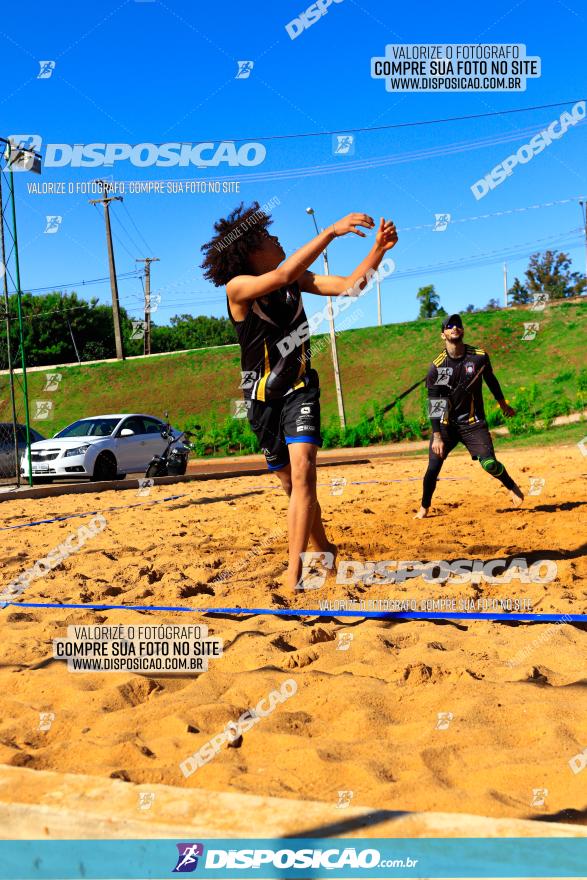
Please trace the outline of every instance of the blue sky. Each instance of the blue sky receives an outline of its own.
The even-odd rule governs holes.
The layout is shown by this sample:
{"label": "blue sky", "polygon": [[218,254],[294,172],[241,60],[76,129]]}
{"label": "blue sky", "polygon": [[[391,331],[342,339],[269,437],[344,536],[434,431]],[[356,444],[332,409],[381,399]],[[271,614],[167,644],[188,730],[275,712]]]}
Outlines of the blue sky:
{"label": "blue sky", "polygon": [[[40,180],[29,173],[16,175],[23,290],[105,277],[108,273],[103,219],[86,195],[37,195],[26,192],[31,181],[77,183],[110,173],[117,180],[206,180],[224,178],[240,182],[240,194],[128,194],[111,208],[118,273],[135,270],[135,259],[154,255],[153,288],[163,296],[154,321],[165,324],[174,313],[225,315],[224,294],[201,278],[199,246],[211,236],[213,221],[243,201],[279,199],[273,228],[289,253],[313,235],[305,207],[312,205],[322,226],[354,210],[395,219],[401,238],[393,253],[397,272],[383,283],[383,322],[411,320],[417,313],[416,290],[432,282],[449,312],[503,297],[503,262],[506,255],[510,282],[524,271],[529,253],[552,246],[571,252],[575,270],[586,271],[578,197],[587,193],[585,175],[586,125],[579,123],[478,202],[469,187],[586,94],[584,69],[585,7],[576,2],[511,0],[480,6],[470,3],[397,5],[365,0],[334,2],[314,25],[291,41],[284,26],[306,8],[306,0],[286,0],[279,4],[159,2],[35,3],[26,10],[9,3],[0,25],[3,66],[0,134],[39,133],[45,144],[202,142],[361,128],[485,113],[569,101],[562,107],[441,124],[357,132],[354,156],[334,156],[331,135],[264,141],[268,154],[259,168],[136,168],[124,161],[109,169],[46,168]],[[542,57],[542,75],[519,93],[390,93],[370,73],[370,57],[384,55],[386,43],[480,43],[525,43],[528,55]],[[350,237],[336,241],[329,250],[331,272],[349,273],[368,248],[368,242]],[[120,303],[140,318],[142,290],[138,277],[120,280]],[[73,283],[69,289],[109,302],[108,282],[85,287]],[[376,323],[375,295],[368,293],[362,304],[361,326]],[[452,220],[445,232],[432,232],[436,213],[450,212]],[[37,79],[40,59],[57,61],[51,79]],[[46,215],[63,216],[58,234],[45,234]],[[255,62],[249,79],[235,79],[240,60]],[[309,314],[324,305],[318,298],[306,298]]]}

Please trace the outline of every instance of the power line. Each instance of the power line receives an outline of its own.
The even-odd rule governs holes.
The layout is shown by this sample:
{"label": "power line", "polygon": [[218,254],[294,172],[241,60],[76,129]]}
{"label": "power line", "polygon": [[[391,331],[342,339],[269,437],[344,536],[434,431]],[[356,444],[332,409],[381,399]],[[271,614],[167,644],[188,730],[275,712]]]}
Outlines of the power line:
{"label": "power line", "polygon": [[125,203],[123,201],[122,206],[128,216],[136,231],[139,237],[142,241],[146,248],[148,252],[152,252],[153,249],[149,246],[130,213]]}
{"label": "power line", "polygon": [[[235,138],[224,137],[220,138],[203,138],[199,140],[177,141],[172,142],[181,145],[190,145],[200,143],[204,141],[219,141],[237,142],[253,140],[258,141],[265,141],[326,136],[335,134],[390,130],[401,128],[423,126],[440,124],[516,114],[554,108],[577,103],[585,98],[561,101],[554,103],[474,114],[390,124],[386,125],[336,129],[311,132],[303,132],[277,135],[243,136]],[[154,143],[154,146],[160,147],[169,142]],[[71,146],[83,146],[83,144],[75,144]]]}
{"label": "power line", "polygon": [[[114,217],[116,221],[127,237],[130,243],[133,248],[135,253],[139,252],[141,250],[128,231],[122,222],[120,217],[115,214]],[[131,259],[135,259],[133,254],[126,245],[125,243],[118,234],[114,233],[115,237],[118,242],[124,249],[131,258]]]}
{"label": "power line", "polygon": [[[451,219],[450,225],[464,223],[533,210],[553,207],[578,201],[586,196],[577,196],[535,205],[527,206],[459,219],[455,218]],[[65,290],[73,288],[91,286],[109,281],[109,275],[98,278],[62,283],[27,289],[26,293],[39,293]],[[174,290],[173,295],[194,299],[199,303],[222,303],[225,298],[222,293],[216,296],[192,291],[185,292]],[[116,275],[119,280],[127,280],[139,278],[143,282],[142,272],[136,268]],[[398,227],[398,231],[404,233],[429,228],[434,224],[423,224],[418,226],[408,227]],[[191,283],[189,280],[184,282],[173,282],[158,289],[164,296],[167,289]],[[140,294],[133,294],[137,299],[142,301]],[[162,306],[166,308],[170,305],[162,302]],[[181,302],[174,302],[174,305],[181,305]],[[8,291],[12,295],[17,291]],[[96,205],[96,211],[100,212]],[[540,243],[540,239],[534,243]]]}
{"label": "power line", "polygon": [[[502,262],[504,258],[512,259],[518,257],[522,258],[527,256],[529,249],[547,243],[551,245],[557,244],[562,245],[568,245],[579,241],[578,234],[580,230],[574,229],[557,236],[552,236],[530,242],[522,243],[503,249],[462,258],[458,260],[418,267],[393,273],[392,279],[405,277],[432,272],[436,273],[483,265]],[[568,240],[569,236],[573,237]]]}
{"label": "power line", "polygon": [[[524,127],[470,141],[454,142],[437,146],[360,159],[347,159],[343,162],[337,160],[328,164],[301,166],[270,171],[247,170],[246,183],[257,183],[261,182],[280,183],[287,181],[331,174],[346,174],[357,171],[374,169],[395,165],[469,152],[491,146],[513,143],[524,137],[537,134],[537,125]],[[194,185],[194,178],[163,178],[150,183],[167,184],[171,182],[177,184]],[[217,175],[213,178],[216,183],[234,180],[234,175]],[[119,180],[119,184],[136,183],[136,178]],[[585,127],[585,120],[577,122],[577,128]]]}
{"label": "power line", "polygon": [[[56,285],[49,285],[44,287],[32,288],[28,289],[23,293],[40,293],[48,291],[50,292],[64,290],[74,287],[88,286],[99,283],[104,283],[110,280],[109,276],[105,276],[97,279],[84,280]],[[119,280],[126,280],[138,277],[138,269],[119,274],[117,276]],[[17,292],[14,290],[8,292],[12,295]]]}
{"label": "power line", "polygon": [[529,107],[460,116],[391,124],[387,125],[340,129],[327,131],[265,136],[246,137],[235,139],[225,138],[221,140],[272,140],[289,139],[301,137],[314,137],[337,134],[384,130],[408,127],[422,126],[470,120],[497,116],[514,114],[552,108],[576,103],[582,99],[571,100],[542,105],[537,105]]}
{"label": "power line", "polygon": [[[119,235],[114,232],[113,231],[112,235],[121,246],[133,260],[135,259],[133,255]],[[95,207],[99,215],[99,208],[98,210],[96,203],[92,206]],[[118,217],[115,215],[113,215],[118,222],[120,222]],[[133,242],[133,246],[136,247],[136,246]]]}
{"label": "power line", "polygon": [[[467,256],[455,260],[415,267],[401,271],[395,271],[391,277],[392,282],[395,278],[409,277],[414,275],[455,270],[483,264],[488,265],[502,261],[504,257],[511,258],[527,256],[528,251],[538,246],[561,244],[569,244],[577,240],[582,229],[574,228],[570,230],[545,237],[515,244],[508,247]],[[225,301],[225,297],[219,294],[217,298],[211,297],[200,297],[194,292],[184,294],[196,304],[201,305],[205,304],[220,305]],[[188,305],[188,302],[178,301],[166,302],[163,298],[160,307],[161,309],[178,308]],[[572,236],[571,241],[567,240]]]}

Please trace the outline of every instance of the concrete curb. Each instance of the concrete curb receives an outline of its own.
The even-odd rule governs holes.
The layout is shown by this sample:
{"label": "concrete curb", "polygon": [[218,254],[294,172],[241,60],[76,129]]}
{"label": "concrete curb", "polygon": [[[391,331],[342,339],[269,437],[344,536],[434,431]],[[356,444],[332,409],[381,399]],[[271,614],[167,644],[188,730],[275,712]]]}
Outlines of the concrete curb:
{"label": "concrete curb", "polygon": [[[298,837],[425,838],[470,837],[474,838],[587,837],[587,826],[525,819],[485,817],[471,814],[397,811],[353,806],[341,811],[334,802],[289,799],[157,784],[138,784],[100,777],[0,765],[0,839],[160,839],[241,838],[258,837],[260,828],[268,838]],[[154,794],[153,806],[147,811],[139,809],[139,792]]]}

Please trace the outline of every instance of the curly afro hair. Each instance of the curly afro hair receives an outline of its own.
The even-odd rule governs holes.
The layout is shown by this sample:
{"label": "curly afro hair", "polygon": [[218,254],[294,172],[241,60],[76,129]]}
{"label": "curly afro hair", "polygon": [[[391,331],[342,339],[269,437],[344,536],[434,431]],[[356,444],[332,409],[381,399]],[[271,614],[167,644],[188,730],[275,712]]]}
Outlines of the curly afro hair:
{"label": "curly afro hair", "polygon": [[200,248],[205,256],[201,266],[204,277],[216,286],[226,285],[231,279],[240,274],[248,274],[250,270],[248,259],[250,253],[259,248],[268,235],[268,228],[273,221],[269,215],[260,209],[259,203],[255,200],[249,208],[245,209],[242,202],[227,218],[217,220],[214,224],[216,235]]}

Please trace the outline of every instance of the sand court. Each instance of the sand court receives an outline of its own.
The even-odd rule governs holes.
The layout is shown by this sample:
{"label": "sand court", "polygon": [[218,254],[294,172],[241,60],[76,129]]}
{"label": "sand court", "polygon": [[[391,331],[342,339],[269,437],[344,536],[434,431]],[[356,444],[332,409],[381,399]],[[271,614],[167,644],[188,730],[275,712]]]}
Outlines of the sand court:
{"label": "sand court", "polygon": [[[544,489],[516,511],[506,495],[468,456],[453,455],[444,468],[430,519],[415,522],[424,460],[374,459],[372,463],[319,470],[319,496],[328,533],[339,546],[339,560],[366,562],[489,560],[548,560],[556,564],[556,576],[546,582],[525,582],[519,571],[508,583],[435,581],[417,575],[399,582],[326,576],[321,586],[289,596],[281,586],[286,557],[285,496],[268,477],[241,477],[191,484],[170,487],[156,485],[147,496],[112,492],[8,501],[0,506],[2,527],[100,510],[107,524],[53,570],[30,581],[14,603],[61,603],[59,609],[12,605],[2,610],[0,764],[32,771],[86,775],[144,786],[165,786],[323,803],[344,817],[344,809],[359,808],[585,823],[585,779],[579,756],[587,746],[585,623],[567,620],[566,615],[587,614],[585,550],[585,459],[573,446],[548,449],[503,452],[503,461],[526,491],[531,478],[545,477]],[[223,642],[222,656],[210,658],[208,671],[151,674],[74,672],[53,656],[52,639],[65,637],[67,627],[176,626],[207,626],[209,635]],[[83,516],[1,532],[3,585],[44,557],[84,523]],[[297,691],[185,777],[179,764],[194,754],[291,678]],[[449,618],[448,603],[508,614],[507,599],[557,619],[546,623]],[[368,619],[359,612],[376,602],[440,609],[440,619]],[[267,609],[268,613],[152,611],[156,608]],[[91,604],[137,606],[132,610],[67,607]],[[357,614],[342,617],[328,603],[344,603]],[[34,775],[23,774],[18,787],[24,795]]]}

